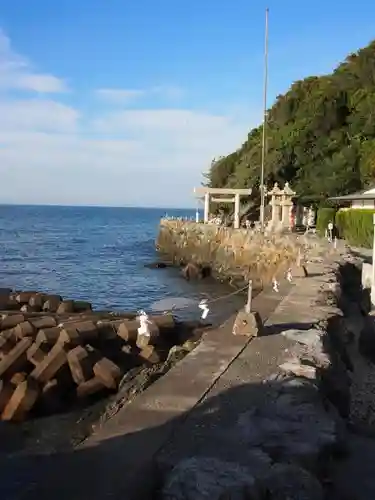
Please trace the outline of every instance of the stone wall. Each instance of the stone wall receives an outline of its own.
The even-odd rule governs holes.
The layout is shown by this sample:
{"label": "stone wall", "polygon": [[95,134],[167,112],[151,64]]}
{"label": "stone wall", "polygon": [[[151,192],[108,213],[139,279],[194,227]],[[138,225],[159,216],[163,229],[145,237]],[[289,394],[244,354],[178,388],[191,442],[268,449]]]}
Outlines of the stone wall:
{"label": "stone wall", "polygon": [[169,220],[162,220],[156,244],[158,250],[176,263],[187,263],[191,262],[203,266],[210,266],[215,277],[225,280],[230,279],[236,283],[241,284],[243,280],[247,281],[250,277],[257,282],[271,281],[273,277],[280,278],[284,276],[286,271],[297,258],[300,249],[303,254],[304,244],[293,235],[265,235],[244,229],[236,229],[219,227],[214,225],[197,224],[189,221]]}

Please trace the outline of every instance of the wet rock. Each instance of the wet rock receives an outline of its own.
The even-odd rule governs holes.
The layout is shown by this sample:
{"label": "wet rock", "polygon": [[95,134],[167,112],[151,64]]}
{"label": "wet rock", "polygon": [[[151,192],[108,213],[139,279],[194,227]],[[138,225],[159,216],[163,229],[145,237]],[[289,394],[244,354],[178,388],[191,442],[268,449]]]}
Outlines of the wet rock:
{"label": "wet rock", "polygon": [[183,277],[187,280],[196,279],[203,279],[209,277],[211,274],[211,268],[208,266],[203,266],[192,263],[188,263],[185,267],[183,267],[181,272],[182,272]]}
{"label": "wet rock", "polygon": [[169,267],[169,264],[168,264],[164,262],[151,262],[153,263],[145,264],[144,268],[145,267],[151,269],[163,269]]}
{"label": "wet rock", "polygon": [[182,270],[182,274],[185,279],[189,281],[189,280],[194,279],[199,279],[201,278],[200,274],[200,270],[198,266],[192,263],[188,263]]}
{"label": "wet rock", "polygon": [[305,470],[295,465],[278,463],[272,466],[267,473],[262,479],[261,483],[263,486],[268,498],[274,500],[324,500],[324,495],[323,490],[321,485],[315,477]]}
{"label": "wet rock", "polygon": [[162,494],[162,500],[221,500],[225,499],[252,500],[261,500],[259,487],[256,481],[247,468],[234,463],[222,461],[215,458],[205,457],[199,458],[194,457],[184,460],[177,464],[168,476]]}

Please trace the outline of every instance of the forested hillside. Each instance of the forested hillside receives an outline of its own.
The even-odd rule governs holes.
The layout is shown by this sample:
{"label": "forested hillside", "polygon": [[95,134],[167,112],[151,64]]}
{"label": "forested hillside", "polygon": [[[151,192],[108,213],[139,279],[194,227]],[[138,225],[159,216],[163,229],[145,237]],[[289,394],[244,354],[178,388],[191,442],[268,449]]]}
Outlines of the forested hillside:
{"label": "forested hillside", "polygon": [[[365,48],[354,54],[349,55],[343,63],[331,74],[319,77],[310,77],[294,83],[286,94],[278,96],[275,103],[268,112],[268,127],[267,134],[268,150],[265,168],[267,183],[289,181],[299,195],[317,200],[335,195],[346,194],[372,184],[375,180],[375,40]],[[250,131],[243,146],[235,152],[213,163],[207,176],[209,185],[213,187],[232,187],[241,188],[259,186],[261,158],[262,125]]]}

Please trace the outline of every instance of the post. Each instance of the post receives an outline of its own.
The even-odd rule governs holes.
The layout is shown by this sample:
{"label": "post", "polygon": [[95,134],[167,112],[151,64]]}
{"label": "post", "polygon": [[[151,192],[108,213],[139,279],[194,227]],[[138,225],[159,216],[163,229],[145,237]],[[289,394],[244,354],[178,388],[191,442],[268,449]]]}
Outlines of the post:
{"label": "post", "polygon": [[239,215],[240,209],[240,196],[237,192],[235,195],[234,204],[234,228],[237,229],[240,227],[240,219]]}
{"label": "post", "polygon": [[199,223],[199,211],[197,207],[196,211],[196,215],[195,219],[196,223]]}
{"label": "post", "polygon": [[245,307],[245,310],[247,314],[249,314],[251,313],[252,301],[252,280],[249,280],[248,292],[247,303]]}
{"label": "post", "polygon": [[209,217],[209,209],[210,199],[210,195],[209,193],[205,193],[204,206],[204,223],[208,223]]}
{"label": "post", "polygon": [[372,277],[371,296],[371,301],[372,305],[375,305],[375,213],[373,216],[374,235],[373,238],[372,267]]}
{"label": "post", "polygon": [[268,18],[269,10],[267,7],[265,18],[265,33],[264,68],[264,81],[263,110],[263,120],[262,143],[261,170],[260,181],[261,196],[260,213],[260,219],[261,231],[264,232],[264,223],[265,201],[264,176],[266,151],[266,144],[267,110],[267,96],[268,74]]}

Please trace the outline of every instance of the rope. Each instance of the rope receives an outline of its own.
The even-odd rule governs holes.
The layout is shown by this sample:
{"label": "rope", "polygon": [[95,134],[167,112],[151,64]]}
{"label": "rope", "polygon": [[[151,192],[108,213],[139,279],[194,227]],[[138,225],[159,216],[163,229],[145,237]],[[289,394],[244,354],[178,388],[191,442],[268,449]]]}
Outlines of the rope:
{"label": "rope", "polygon": [[[246,286],[224,295],[210,300],[205,299],[201,299],[199,300],[204,301],[205,306],[207,306],[230,297],[238,294],[248,289],[249,285],[246,285]],[[163,310],[165,313],[172,312],[178,310],[196,308],[198,304],[188,304],[190,305],[183,306],[177,307],[179,306],[172,306],[172,308]]]}
{"label": "rope", "polygon": [[249,285],[247,283],[247,285],[226,295],[216,298],[206,302],[207,304],[211,304],[219,301],[224,299],[235,295],[244,291],[248,289]]}

